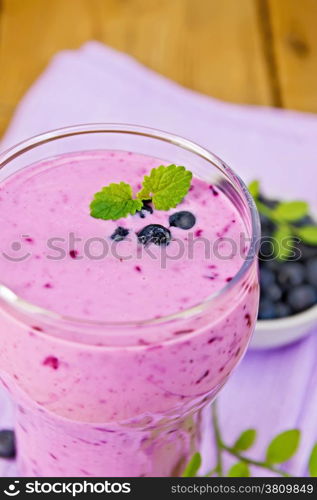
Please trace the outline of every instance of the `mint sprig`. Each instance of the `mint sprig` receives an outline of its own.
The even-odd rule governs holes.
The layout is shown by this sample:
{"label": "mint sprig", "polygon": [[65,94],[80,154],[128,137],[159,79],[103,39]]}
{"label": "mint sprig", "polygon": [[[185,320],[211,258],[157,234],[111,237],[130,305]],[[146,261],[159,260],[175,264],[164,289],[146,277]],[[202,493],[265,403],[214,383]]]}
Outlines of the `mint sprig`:
{"label": "mint sprig", "polygon": [[[257,467],[274,473],[279,476],[288,477],[293,476],[283,469],[276,465],[284,463],[291,459],[297,452],[299,447],[301,436],[301,432],[297,429],[293,429],[287,430],[276,435],[267,446],[264,459],[254,459],[243,453],[252,447],[256,440],[257,434],[254,429],[248,429],[242,432],[233,445],[225,444],[220,427],[217,406],[215,402],[212,406],[212,420],[215,439],[216,455],[216,464],[204,477],[218,476],[221,477],[225,476],[232,477],[247,477],[252,476],[252,467]],[[196,477],[201,463],[201,456],[197,451],[190,460],[182,476],[189,477]],[[313,447],[308,460],[307,468],[310,477],[317,477],[317,442]],[[238,460],[236,461],[225,474],[223,461],[225,453]]]}
{"label": "mint sprig", "polygon": [[234,449],[239,452],[241,451],[245,451],[252,447],[256,439],[257,435],[257,434],[255,429],[248,429],[244,431],[243,431],[237,439],[233,446]]}
{"label": "mint sprig", "polygon": [[309,460],[308,468],[310,476],[313,477],[317,477],[317,443],[316,443],[311,453]]}
{"label": "mint sprig", "polygon": [[250,470],[249,465],[245,462],[241,461],[236,463],[229,469],[227,476],[228,474],[228,477],[250,477]]}
{"label": "mint sprig", "polygon": [[168,166],[160,166],[152,170],[149,176],[145,176],[143,182],[141,191],[137,195],[141,200],[151,199],[155,208],[158,210],[168,210],[171,208],[175,208],[182,200],[187,193],[190,187],[192,176],[191,172],[186,170],[183,166],[170,165]]}
{"label": "mint sprig", "polygon": [[103,187],[101,191],[96,193],[93,200],[90,205],[91,212],[90,213],[92,217],[105,220],[116,220],[125,217],[129,214],[133,215],[142,208],[142,201],[139,199],[133,199],[133,195],[131,186],[123,182],[117,183],[119,184],[111,183],[109,186]]}
{"label": "mint sprig", "polygon": [[317,246],[317,226],[311,225],[310,224],[299,227],[296,223],[309,214],[309,206],[307,202],[299,200],[280,202],[273,208],[271,208],[261,201],[260,184],[258,180],[253,180],[248,187],[250,192],[254,199],[259,212],[268,219],[274,223],[275,229],[273,236],[274,242],[274,255],[280,260],[285,260],[289,258],[292,252],[292,242],[294,238],[298,238],[308,245]]}
{"label": "mint sprig", "polygon": [[202,460],[201,461],[201,456],[199,452],[196,452],[192,457],[186,467],[182,475],[182,477],[195,477],[200,469]]}
{"label": "mint sprig", "polygon": [[315,246],[317,245],[317,226],[309,225],[310,226],[306,226],[299,228],[297,228],[297,235],[306,243],[310,245]]}
{"label": "mint sprig", "polygon": [[143,200],[152,201],[154,206],[158,210],[168,210],[175,207],[181,202],[188,192],[190,187],[192,177],[192,173],[182,166],[170,165],[168,166],[161,166],[152,169],[149,175],[144,177],[142,184],[142,188],[135,198],[133,194],[132,187],[128,184],[124,182],[114,183],[104,187],[94,195],[94,198],[90,205],[90,215],[95,218],[106,220],[115,220],[132,215],[143,208]]}
{"label": "mint sprig", "polygon": [[277,226],[272,236],[273,237],[273,241],[274,255],[280,260],[287,260],[291,255],[294,238],[292,233],[288,225],[284,223],[277,224]]}
{"label": "mint sprig", "polygon": [[309,210],[309,207],[307,203],[303,201],[292,201],[288,202],[280,202],[272,211],[272,216],[276,219],[280,221],[287,222],[293,222],[297,221],[307,215]]}
{"label": "mint sprig", "polygon": [[248,189],[250,193],[254,199],[257,199],[260,194],[260,184],[258,180],[254,180],[248,184]]}
{"label": "mint sprig", "polygon": [[298,448],[300,439],[300,431],[297,429],[292,429],[283,432],[277,435],[270,443],[267,449],[266,454],[266,462],[272,464],[278,464],[283,463],[289,460],[296,452]]}

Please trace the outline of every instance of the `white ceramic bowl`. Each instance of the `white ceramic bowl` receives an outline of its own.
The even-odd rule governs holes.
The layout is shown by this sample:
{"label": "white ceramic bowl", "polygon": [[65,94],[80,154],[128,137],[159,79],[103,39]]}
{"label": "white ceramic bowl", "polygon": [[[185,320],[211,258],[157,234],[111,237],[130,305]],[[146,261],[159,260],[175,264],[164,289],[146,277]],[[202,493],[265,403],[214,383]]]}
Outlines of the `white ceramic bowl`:
{"label": "white ceramic bowl", "polygon": [[317,328],[317,305],[316,305],[307,310],[290,317],[270,320],[258,320],[256,326],[250,345],[250,349],[265,349],[283,346],[291,343],[311,333],[315,326]]}

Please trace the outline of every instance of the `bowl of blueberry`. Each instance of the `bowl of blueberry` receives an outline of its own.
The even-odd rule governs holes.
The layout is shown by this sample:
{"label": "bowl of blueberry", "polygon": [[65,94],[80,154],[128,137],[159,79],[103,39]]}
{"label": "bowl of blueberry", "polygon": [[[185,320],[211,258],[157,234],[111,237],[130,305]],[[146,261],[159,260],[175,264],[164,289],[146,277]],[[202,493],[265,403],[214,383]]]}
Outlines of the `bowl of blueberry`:
{"label": "bowl of blueberry", "polygon": [[313,217],[310,209],[307,203],[303,201],[284,201],[263,196],[258,181],[253,181],[248,187],[256,203],[260,216],[262,234],[259,258],[260,282],[260,302],[257,325],[251,344],[253,348],[262,349],[282,346],[295,341],[311,332],[317,324],[317,219]]}

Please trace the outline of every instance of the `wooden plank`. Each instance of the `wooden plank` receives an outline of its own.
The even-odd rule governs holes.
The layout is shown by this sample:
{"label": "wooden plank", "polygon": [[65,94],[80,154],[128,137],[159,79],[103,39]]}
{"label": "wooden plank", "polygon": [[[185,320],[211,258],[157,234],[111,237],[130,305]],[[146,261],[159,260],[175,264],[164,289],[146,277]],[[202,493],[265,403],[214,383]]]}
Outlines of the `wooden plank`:
{"label": "wooden plank", "polygon": [[230,101],[267,104],[272,103],[266,66],[263,57],[258,25],[256,6],[253,0],[162,0],[134,0],[127,2],[116,2],[116,15],[109,15],[109,2],[95,2],[100,8],[98,19],[98,38],[105,43],[130,53],[148,66],[186,86],[213,96]]}
{"label": "wooden plank", "polygon": [[76,48],[88,39],[97,39],[131,54],[148,66],[186,86],[225,100],[250,103],[273,104],[269,73],[263,51],[255,0],[146,0],[2,0],[0,16],[0,134],[4,129],[17,103],[27,89],[44,68],[53,54],[64,48]]}
{"label": "wooden plank", "polygon": [[283,105],[288,108],[317,112],[317,0],[269,0],[274,46],[278,68],[278,75]]}
{"label": "wooden plank", "polygon": [[44,69],[51,57],[58,51],[64,48],[75,48],[80,46],[84,41],[93,37],[93,20],[89,14],[89,1],[84,0],[2,0],[0,13],[1,17],[0,30],[0,66],[1,70],[0,77],[0,134],[4,131],[17,103],[35,79]]}

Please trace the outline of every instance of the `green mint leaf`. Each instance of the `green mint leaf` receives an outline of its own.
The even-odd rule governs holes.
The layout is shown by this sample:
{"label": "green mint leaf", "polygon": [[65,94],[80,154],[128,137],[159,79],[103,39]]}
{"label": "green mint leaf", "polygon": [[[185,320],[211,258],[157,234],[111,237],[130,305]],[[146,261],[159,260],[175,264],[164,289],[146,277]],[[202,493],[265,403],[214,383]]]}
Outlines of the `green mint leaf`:
{"label": "green mint leaf", "polygon": [[288,226],[284,225],[280,225],[275,231],[272,236],[273,240],[274,250],[274,254],[277,259],[282,260],[287,260],[290,256],[292,252],[292,245],[293,237]]}
{"label": "green mint leaf", "polygon": [[258,180],[254,180],[248,185],[248,189],[253,198],[257,199],[260,193],[260,184]]}
{"label": "green mint leaf", "polygon": [[304,226],[300,228],[296,228],[296,233],[303,241],[303,242],[313,246],[317,245],[317,226]]}
{"label": "green mint leaf", "polygon": [[248,465],[244,462],[237,462],[230,468],[227,475],[229,476],[227,477],[250,477],[250,471]]}
{"label": "green mint leaf", "polygon": [[200,453],[196,452],[192,457],[186,467],[182,475],[182,477],[196,477],[202,461]]}
{"label": "green mint leaf", "polygon": [[105,187],[94,195],[94,198],[90,205],[90,215],[95,218],[106,220],[117,220],[130,214],[133,215],[142,208],[142,201],[139,199],[133,199],[133,195],[131,186],[123,182],[117,184],[113,183]]}
{"label": "green mint leaf", "polygon": [[182,166],[170,165],[168,166],[160,166],[151,170],[150,175],[144,177],[141,191],[137,195],[140,200],[152,199],[155,208],[159,210],[168,210],[175,207],[180,203],[187,193],[190,187],[192,177],[192,173]]}
{"label": "green mint leaf", "polygon": [[257,434],[255,429],[248,429],[243,432],[240,435],[236,441],[233,446],[234,450],[239,451],[243,451],[247,450],[252,447],[256,439]]}
{"label": "green mint leaf", "polygon": [[310,477],[317,477],[317,443],[316,443],[312,450],[309,460],[309,471]]}
{"label": "green mint leaf", "polygon": [[263,203],[258,200],[256,200],[256,205],[259,212],[260,213],[266,217],[271,220],[273,219],[272,213],[272,209],[268,207]]}
{"label": "green mint leaf", "polygon": [[296,221],[308,214],[309,208],[308,204],[303,201],[292,201],[290,202],[281,202],[273,209],[272,214],[277,220],[291,222]]}
{"label": "green mint leaf", "polygon": [[267,449],[266,455],[266,459],[267,463],[272,464],[282,463],[288,461],[296,452],[299,445],[300,439],[300,431],[296,429],[292,429],[279,434],[272,440]]}

